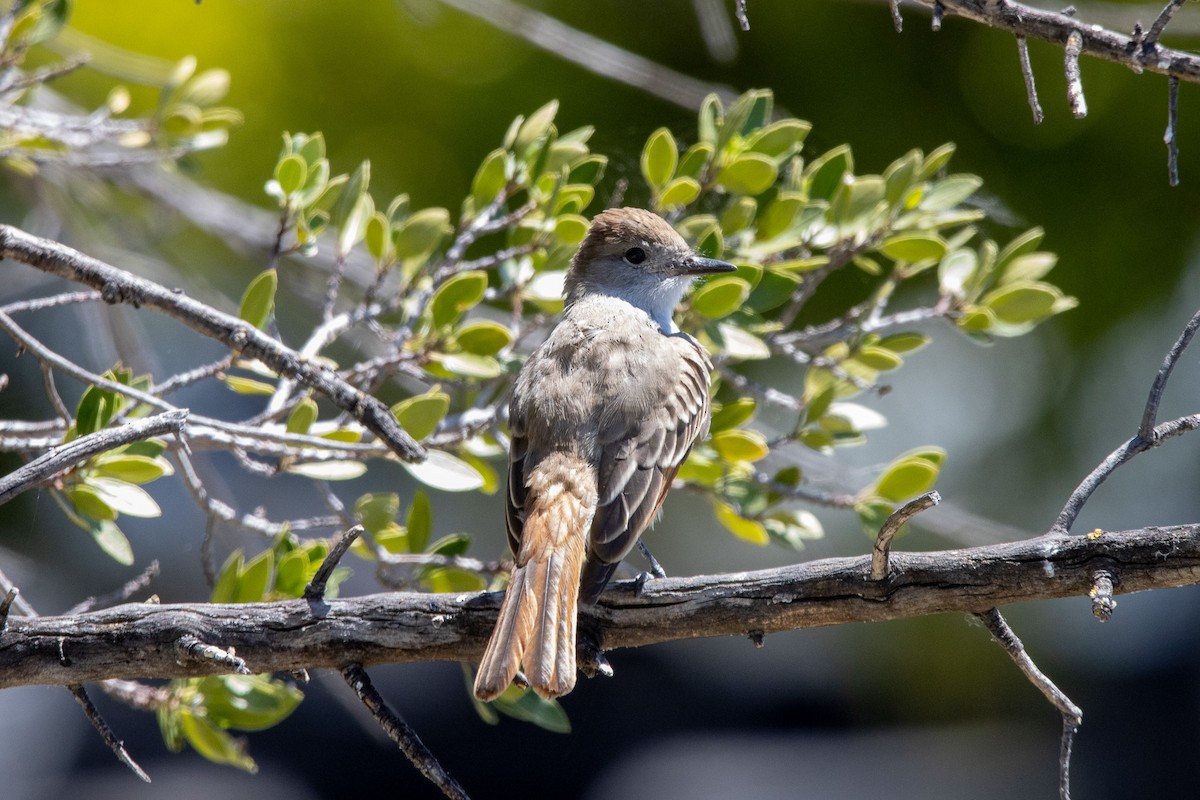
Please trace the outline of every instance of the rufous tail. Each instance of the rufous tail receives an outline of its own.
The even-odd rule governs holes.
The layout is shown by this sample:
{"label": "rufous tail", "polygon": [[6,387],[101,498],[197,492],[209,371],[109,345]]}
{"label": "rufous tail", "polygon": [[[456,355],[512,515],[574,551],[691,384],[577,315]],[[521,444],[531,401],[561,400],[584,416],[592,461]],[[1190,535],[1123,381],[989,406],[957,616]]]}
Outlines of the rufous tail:
{"label": "rufous tail", "polygon": [[573,689],[576,679],[576,615],[580,577],[589,527],[596,503],[594,474],[582,460],[558,455],[550,456],[535,468],[529,480],[528,509],[513,573],[492,635],[479,667],[474,687],[475,696],[487,702],[505,691],[522,665],[530,686],[543,698],[559,697]]}

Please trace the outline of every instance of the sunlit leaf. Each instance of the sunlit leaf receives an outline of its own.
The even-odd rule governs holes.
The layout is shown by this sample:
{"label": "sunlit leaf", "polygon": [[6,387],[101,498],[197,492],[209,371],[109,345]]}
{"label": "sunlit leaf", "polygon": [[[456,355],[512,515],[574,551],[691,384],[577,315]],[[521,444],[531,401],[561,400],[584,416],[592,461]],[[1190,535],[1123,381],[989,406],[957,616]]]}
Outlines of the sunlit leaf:
{"label": "sunlit leaf", "polygon": [[417,463],[402,462],[402,466],[415,478],[422,483],[436,489],[453,492],[473,491],[482,487],[485,482],[483,478],[472,466],[453,455],[439,450],[430,450],[425,461]]}

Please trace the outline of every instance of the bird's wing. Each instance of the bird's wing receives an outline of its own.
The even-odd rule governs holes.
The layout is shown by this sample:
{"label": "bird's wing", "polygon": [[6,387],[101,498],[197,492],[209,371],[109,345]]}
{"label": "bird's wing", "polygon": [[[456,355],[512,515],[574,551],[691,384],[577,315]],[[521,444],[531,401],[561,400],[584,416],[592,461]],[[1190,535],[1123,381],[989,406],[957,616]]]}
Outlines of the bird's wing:
{"label": "bird's wing", "polygon": [[509,465],[506,498],[506,529],[511,551],[514,555],[518,553],[524,524],[527,493],[525,478],[525,462],[528,450],[525,421],[513,404],[510,408],[510,434]]}
{"label": "bird's wing", "polygon": [[686,458],[694,441],[706,433],[710,416],[709,379],[710,363],[703,349],[688,336],[679,334],[666,339],[678,354],[678,368],[674,376],[662,375],[661,389],[643,414],[625,413],[611,415],[599,432],[598,505],[590,532],[588,557],[581,581],[581,601],[594,602],[604,588],[620,560],[633,548],[644,529],[654,520],[681,464]]}

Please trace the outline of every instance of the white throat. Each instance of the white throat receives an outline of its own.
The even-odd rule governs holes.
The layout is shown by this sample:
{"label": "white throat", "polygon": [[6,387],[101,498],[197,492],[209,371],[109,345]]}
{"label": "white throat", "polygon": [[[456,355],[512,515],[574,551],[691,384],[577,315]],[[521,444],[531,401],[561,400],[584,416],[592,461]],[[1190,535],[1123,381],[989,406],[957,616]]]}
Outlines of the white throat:
{"label": "white throat", "polygon": [[651,280],[632,282],[618,286],[595,287],[593,291],[622,300],[647,313],[664,334],[672,334],[680,331],[673,321],[673,314],[691,281],[690,277],[681,276],[667,279],[655,278]]}

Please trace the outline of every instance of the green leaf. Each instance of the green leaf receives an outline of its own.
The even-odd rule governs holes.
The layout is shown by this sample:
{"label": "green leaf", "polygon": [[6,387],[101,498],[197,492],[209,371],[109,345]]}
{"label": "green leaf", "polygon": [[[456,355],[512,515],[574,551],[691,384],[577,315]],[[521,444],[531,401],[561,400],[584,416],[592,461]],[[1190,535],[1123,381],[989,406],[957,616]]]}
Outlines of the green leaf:
{"label": "green leaf", "polygon": [[1056,304],[1062,297],[1062,292],[1050,284],[1037,282],[1023,281],[1005,285],[982,298],[981,304],[990,309],[1001,323],[1013,325],[1020,325],[1039,321],[1052,314]]}
{"label": "green leaf", "polygon": [[450,396],[436,387],[426,393],[405,399],[393,406],[391,410],[403,428],[418,442],[432,435],[448,412],[450,405]]}
{"label": "green leaf", "polygon": [[233,728],[246,731],[261,731],[279,724],[293,712],[305,696],[300,690],[282,681],[263,675],[219,675],[196,679],[195,688],[203,698],[207,718],[222,728]]}
{"label": "green leaf", "polygon": [[437,361],[446,373],[452,376],[481,379],[485,380],[498,377],[503,373],[503,369],[496,357],[466,353],[454,353],[437,356]]}
{"label": "green leaf", "polygon": [[214,584],[210,600],[214,603],[228,603],[233,602],[237,592],[239,579],[244,560],[242,549],[236,549],[228,556],[226,561],[223,565]]}
{"label": "green leaf", "polygon": [[1045,234],[1044,230],[1038,226],[1026,231],[1009,242],[1000,252],[997,258],[997,266],[1002,269],[1011,260],[1017,257],[1034,251],[1041,242]]}
{"label": "green leaf", "polygon": [[751,293],[746,303],[746,307],[754,312],[761,313],[777,308],[792,298],[794,294],[801,284],[801,279],[796,276],[782,272],[778,272],[772,269],[764,273],[758,284]]}
{"label": "green leaf", "polygon": [[336,201],[330,210],[330,224],[336,229],[341,230],[345,228],[361,198],[368,189],[370,177],[370,162],[364,160],[355,170],[341,189]]}
{"label": "green leaf", "polygon": [[898,502],[924,493],[932,489],[936,481],[945,456],[944,450],[932,449],[913,451],[901,456],[888,465],[884,472],[876,481],[873,494],[883,499]]}
{"label": "green leaf", "polygon": [[105,502],[94,488],[85,484],[76,484],[65,488],[64,494],[73,507],[81,514],[98,521],[116,519],[118,512]]}
{"label": "green leaf", "polygon": [[521,124],[512,146],[516,152],[521,153],[537,141],[547,135],[551,127],[559,106],[558,100],[552,100],[535,111]]}
{"label": "green leaf", "polygon": [[377,211],[367,220],[364,238],[367,249],[375,261],[383,264],[392,258],[394,253],[394,247],[390,223],[386,215],[382,212]]}
{"label": "green leaf", "polygon": [[476,592],[487,588],[487,581],[480,575],[465,569],[454,567],[434,567],[424,571],[421,579],[423,584],[429,591],[443,593],[466,592]]}
{"label": "green leaf", "polygon": [[849,145],[842,145],[827,152],[809,164],[805,172],[809,199],[830,200],[842,183],[843,176],[853,171],[853,160]]}
{"label": "green leaf", "polygon": [[360,496],[355,503],[354,508],[355,516],[368,532],[374,535],[393,522],[400,509],[400,499],[398,494],[393,492],[386,493],[367,493]]}
{"label": "green leaf", "polygon": [[772,202],[767,205],[757,222],[757,237],[761,242],[772,239],[788,230],[795,220],[799,211],[805,203],[803,198],[798,194],[791,192],[780,192]]}
{"label": "green leaf", "polygon": [[315,401],[308,397],[304,397],[295,407],[289,416],[286,425],[286,432],[296,434],[307,434],[312,425],[318,417],[318,407]]}
{"label": "green leaf", "polygon": [[513,341],[511,332],[507,327],[491,320],[478,320],[462,326],[455,332],[455,340],[464,351],[477,355],[492,356],[509,346]]}
{"label": "green leaf", "polygon": [[745,397],[723,405],[713,411],[710,426],[710,431],[715,434],[728,429],[736,428],[746,422],[753,416],[757,406],[756,401],[750,397]]}
{"label": "green leaf", "polygon": [[236,393],[244,395],[250,395],[269,396],[275,393],[276,387],[272,384],[240,376],[226,375],[223,380],[227,387]]}
{"label": "green leaf", "polygon": [[961,298],[965,297],[965,288],[977,266],[977,257],[974,251],[963,249],[959,249],[950,253],[941,260],[938,272],[940,289],[942,293]]}
{"label": "green leaf", "polygon": [[553,733],[569,733],[571,729],[569,720],[565,712],[557,701],[543,699],[530,689],[523,689],[514,684],[491,703],[490,707],[518,720],[531,723]]}
{"label": "green leaf", "polygon": [[324,461],[320,462],[299,463],[291,465],[285,470],[289,473],[316,480],[334,481],[343,480],[350,480],[360,477],[367,472],[366,464],[354,461]]}
{"label": "green leaf", "polygon": [[916,180],[917,171],[920,167],[922,158],[920,151],[913,149],[889,166],[883,175],[886,186],[885,199],[890,206],[895,206],[907,197]]}
{"label": "green leaf", "polygon": [[714,153],[717,144],[718,134],[724,119],[723,111],[720,99],[715,93],[711,93],[703,99],[698,115],[698,133],[701,142],[713,148]]}
{"label": "green leaf", "polygon": [[657,198],[657,207],[661,209],[670,209],[688,205],[695,201],[701,192],[701,185],[693,178],[687,177],[673,178]]}
{"label": "green leaf", "polygon": [[408,217],[394,233],[396,257],[401,260],[413,258],[424,258],[434,251],[453,229],[450,223],[450,216],[447,209],[435,207],[420,210]]}
{"label": "green leaf", "polygon": [[716,327],[716,335],[713,339],[718,339],[722,351],[727,357],[737,360],[760,360],[770,358],[770,349],[763,340],[739,326],[731,323],[721,322]]}
{"label": "green leaf", "polygon": [[739,538],[760,546],[768,544],[770,540],[770,536],[762,523],[741,516],[733,506],[724,502],[714,501],[714,511],[717,521],[730,532]]}
{"label": "green leaf", "polygon": [[375,214],[374,202],[370,194],[363,193],[357,199],[343,225],[339,227],[337,241],[338,250],[343,253],[347,253],[364,238],[369,223]]}
{"label": "green leaf", "polygon": [[186,711],[180,714],[180,728],[184,738],[201,756],[214,763],[230,765],[251,773],[257,772],[257,765],[246,753],[242,743],[206,719]]}
{"label": "green leaf", "polygon": [[903,365],[903,360],[894,352],[881,347],[865,345],[857,350],[850,360],[856,362],[876,371],[887,371],[896,369]]}
{"label": "green leaf", "polygon": [[642,175],[654,193],[658,193],[674,174],[678,163],[678,147],[672,134],[667,128],[660,128],[651,134],[643,149],[640,162]]}
{"label": "green leaf", "polygon": [[736,194],[757,195],[765,191],[773,185],[778,175],[778,167],[772,159],[759,153],[746,153],[727,165],[718,173],[717,182],[728,191]]}
{"label": "green leaf", "polygon": [[473,180],[471,190],[476,209],[482,209],[494,200],[507,183],[507,167],[508,153],[503,149],[496,149],[487,155],[480,166]]}
{"label": "green leaf", "polygon": [[264,599],[269,588],[274,567],[274,553],[270,550],[265,550],[245,564],[239,571],[235,592],[228,602],[239,603],[259,602]]}
{"label": "green leaf", "polygon": [[796,119],[783,119],[768,125],[750,137],[747,142],[747,150],[764,154],[778,161],[797,152],[811,129],[811,123]]}
{"label": "green leaf", "polygon": [[303,187],[307,178],[308,169],[305,161],[301,156],[292,154],[285,157],[278,162],[275,169],[274,176],[279,185],[282,192],[286,195],[291,195]]}
{"label": "green leaf", "polygon": [[170,463],[161,458],[124,453],[119,455],[105,457],[96,462],[97,473],[103,476],[120,480],[128,483],[141,484],[148,483],[172,472]]}
{"label": "green leaf", "polygon": [[140,487],[122,480],[103,477],[92,477],[88,484],[104,502],[117,512],[140,518],[155,518],[161,516],[161,509],[149,494]]}
{"label": "green leaf", "polygon": [[723,211],[720,220],[720,227],[727,236],[734,234],[747,228],[754,222],[758,206],[757,202],[753,197],[736,197]]}
{"label": "green leaf", "polygon": [[677,177],[689,177],[699,181],[714,152],[714,147],[710,143],[699,142],[688,149],[681,159],[675,172]]}
{"label": "green leaf", "polygon": [[474,467],[453,455],[439,450],[430,450],[425,461],[417,463],[402,462],[402,466],[415,478],[426,485],[439,490],[453,492],[473,491],[483,487],[486,481]]}
{"label": "green leaf", "polygon": [[608,161],[607,157],[602,155],[590,155],[575,163],[570,169],[568,176],[569,184],[587,184],[595,186],[603,177]]}
{"label": "green leaf", "polygon": [[898,353],[914,352],[926,346],[930,341],[930,337],[918,333],[904,332],[886,336],[878,342],[878,346]]}
{"label": "green leaf", "polygon": [[1057,262],[1057,255],[1049,252],[1031,252],[1011,258],[1003,268],[997,280],[1000,285],[1022,282],[1038,281],[1054,268]]}
{"label": "green leaf", "polygon": [[95,520],[90,522],[88,530],[96,543],[108,556],[118,563],[124,566],[133,565],[134,557],[130,543],[118,526],[112,520]]}
{"label": "green leaf", "polygon": [[276,270],[270,269],[262,272],[250,283],[242,297],[239,313],[239,317],[258,329],[264,329],[274,309],[278,278]]}
{"label": "green leaf", "polygon": [[953,143],[947,143],[937,148],[926,157],[917,176],[917,180],[927,180],[934,176],[949,160],[955,151],[956,147]]}
{"label": "green leaf", "polygon": [[806,541],[822,538],[824,534],[823,526],[814,514],[805,510],[790,510],[771,514],[762,520],[763,525],[773,542],[794,550],[802,549]]}
{"label": "green leaf", "polygon": [[435,327],[440,327],[454,323],[462,314],[482,301],[488,284],[487,274],[482,271],[467,271],[453,276],[443,283],[433,295],[430,301],[432,320]]}
{"label": "green leaf", "polygon": [[719,455],[724,459],[731,462],[746,461],[750,462],[759,460],[769,454],[769,447],[764,436],[758,431],[742,429],[720,431],[712,437],[712,445]]}
{"label": "green leaf", "polygon": [[424,552],[432,532],[432,504],[426,492],[417,489],[414,493],[406,518],[406,527],[409,545],[415,552]]}
{"label": "green leaf", "polygon": [[982,179],[973,175],[950,175],[934,183],[925,193],[920,202],[919,208],[929,211],[943,211],[948,210],[958,205],[972,195],[982,184]]}
{"label": "green leaf", "polygon": [[895,506],[878,498],[868,498],[855,504],[854,509],[858,515],[865,531],[868,536],[875,537],[891,515],[895,510]]}
{"label": "green leaf", "polygon": [[693,293],[691,304],[693,310],[710,319],[719,319],[732,313],[740,307],[749,295],[751,286],[744,280],[736,276],[724,276],[710,279]]}
{"label": "green leaf", "polygon": [[910,263],[928,260],[940,260],[946,254],[947,248],[946,242],[934,233],[912,232],[899,234],[891,237],[883,242],[879,249],[885,256],[894,260]]}
{"label": "green leaf", "polygon": [[109,407],[113,397],[112,393],[94,386],[90,386],[83,392],[77,405],[76,414],[76,431],[79,436],[87,435],[103,428],[112,416]]}

